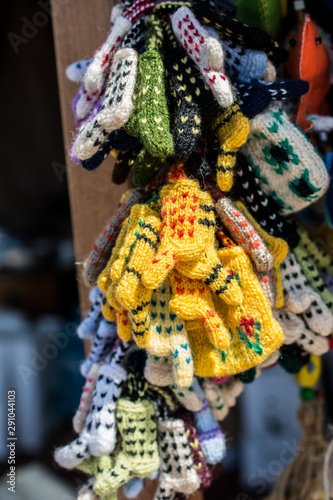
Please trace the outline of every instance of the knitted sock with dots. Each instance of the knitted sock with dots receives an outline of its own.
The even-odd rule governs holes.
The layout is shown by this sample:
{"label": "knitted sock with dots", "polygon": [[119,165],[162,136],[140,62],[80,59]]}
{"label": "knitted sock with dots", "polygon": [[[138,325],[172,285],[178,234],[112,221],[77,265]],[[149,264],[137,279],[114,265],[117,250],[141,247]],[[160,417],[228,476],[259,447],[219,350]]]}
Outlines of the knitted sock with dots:
{"label": "knitted sock with dots", "polygon": [[188,411],[187,412],[183,412],[179,413],[179,417],[184,421],[186,430],[186,436],[188,440],[191,447],[191,451],[194,464],[194,467],[198,474],[201,482],[200,489],[207,489],[211,485],[212,479],[212,473],[209,467],[206,462],[200,443],[195,425],[195,419],[193,413]]}
{"label": "knitted sock with dots", "polygon": [[250,163],[246,157],[242,154],[238,152],[237,161],[235,195],[246,204],[247,209],[265,231],[272,236],[279,238],[283,238],[291,249],[295,248],[299,241],[299,237],[295,231],[293,226],[283,216],[279,215],[279,206],[275,200],[261,189],[259,180],[255,175]]}
{"label": "knitted sock with dots", "polygon": [[205,82],[211,90],[221,107],[227,108],[233,104],[234,98],[231,85],[227,77],[225,76],[223,66],[224,58],[222,46],[216,38],[212,37],[198,21],[191,10],[187,7],[183,6],[176,11],[172,17],[172,28],[176,37],[192,59],[197,65]]}
{"label": "knitted sock with dots", "polygon": [[136,161],[138,155],[141,149],[140,147],[139,147],[131,151],[119,151],[115,163],[112,175],[112,180],[115,184],[119,185],[124,183],[128,176]]}
{"label": "knitted sock with dots", "polygon": [[165,162],[165,158],[152,156],[145,148],[142,148],[138,154],[134,164],[132,175],[133,184],[138,187],[142,187],[146,185],[154,179],[154,178],[162,168]]}
{"label": "knitted sock with dots", "polygon": [[101,457],[96,457],[88,459],[84,462],[78,466],[78,469],[88,474],[94,476],[88,481],[90,491],[93,491],[97,499],[106,500],[117,500],[117,493],[113,492],[106,496],[100,497],[95,491],[94,486],[97,480],[110,472],[112,468],[113,461],[111,455],[106,455]]}
{"label": "knitted sock with dots", "polygon": [[185,422],[181,419],[171,419],[158,422],[159,451],[161,462],[161,469],[158,487],[153,500],[172,500],[177,492],[189,495],[198,490],[200,486],[200,478],[194,467],[190,444],[186,435]]}
{"label": "knitted sock with dots", "polygon": [[281,265],[281,276],[284,288],[285,304],[287,310],[296,314],[302,314],[303,319],[310,329],[319,334],[326,336],[333,332],[333,317],[332,313],[320,296],[311,287],[303,271],[294,254],[289,253]]}
{"label": "knitted sock with dots", "polygon": [[204,395],[209,405],[213,415],[217,421],[222,421],[226,416],[228,414],[229,408],[224,399],[222,388],[220,385],[211,380],[213,379],[205,378],[203,383],[203,387]]}
{"label": "knitted sock with dots", "polygon": [[97,286],[90,290],[89,295],[90,302],[92,303],[92,306],[88,313],[86,317],[80,324],[77,329],[77,333],[79,337],[83,339],[88,338],[93,338],[96,334],[101,321],[102,321],[103,317],[101,309],[102,295]]}
{"label": "knitted sock with dots", "polygon": [[225,68],[227,73],[231,79],[238,79],[244,82],[261,79],[265,73],[268,59],[266,54],[264,52],[243,47],[232,42],[223,41],[223,47],[225,55]]}
{"label": "knitted sock with dots", "polygon": [[194,387],[203,404],[203,406],[201,410],[195,413],[194,417],[195,419],[195,425],[202,450],[207,463],[211,464],[215,464],[221,461],[225,455],[226,449],[225,438],[217,422],[212,413],[202,390],[197,380],[194,383]]}
{"label": "knitted sock with dots", "polygon": [[250,122],[250,133],[247,143],[242,147],[242,151],[247,157],[256,176],[260,180],[261,188],[273,197],[280,206],[280,212],[285,215],[301,210],[321,197],[327,191],[329,179],[325,165],[321,158],[307,138],[289,119],[285,112],[277,106],[271,106],[268,110],[254,118]]}
{"label": "knitted sock with dots", "polygon": [[249,120],[244,116],[239,107],[238,104],[235,104],[226,111],[221,113],[213,123],[211,128],[213,133],[215,134],[219,141],[219,149],[217,161],[217,183],[221,191],[229,191],[233,184],[233,174],[236,161],[236,151],[246,142],[250,129]]}
{"label": "knitted sock with dots", "polygon": [[86,378],[86,382],[84,386],[80,400],[80,404],[73,418],[73,427],[76,433],[80,433],[83,431],[86,421],[87,416],[91,408],[94,389],[98,378],[98,374],[101,366],[98,362],[92,365]]}
{"label": "knitted sock with dots", "polygon": [[116,324],[109,322],[104,319],[102,319],[100,323],[94,339],[93,344],[90,351],[88,356],[82,364],[81,367],[81,373],[85,378],[88,374],[93,364],[103,362],[107,359],[111,352],[117,338],[117,333]]}
{"label": "knitted sock with dots", "polygon": [[157,438],[156,423],[154,419],[154,407],[147,399],[138,399],[133,402],[129,399],[121,398],[117,404],[116,417],[117,425],[121,439],[121,449],[116,458],[114,465],[110,471],[106,474],[97,478],[94,484],[94,489],[100,496],[107,495],[116,490],[133,477],[145,478],[154,472],[159,468],[159,459],[157,445]]}
{"label": "knitted sock with dots", "polygon": [[133,24],[129,32],[125,36],[122,43],[122,48],[130,48],[135,49],[138,53],[142,53],[144,49],[147,33],[146,29],[147,27],[147,19],[144,17],[139,19],[136,23]]}
{"label": "knitted sock with dots", "polygon": [[122,390],[122,386],[127,376],[126,370],[121,366],[121,362],[129,348],[129,344],[121,342],[112,354],[112,358],[109,364],[103,365],[100,369],[93,396],[91,409],[87,417],[85,426],[79,437],[67,446],[57,449],[54,456],[57,463],[63,467],[69,469],[76,467],[91,455],[98,456],[112,452],[116,443],[115,414],[116,402],[120,395]]}
{"label": "knitted sock with dots", "polygon": [[297,231],[300,238],[300,245],[306,250],[310,257],[315,263],[320,271],[325,271],[328,275],[333,276],[333,263],[331,255],[322,247],[316,239],[312,239],[309,233],[305,227],[297,223]]}

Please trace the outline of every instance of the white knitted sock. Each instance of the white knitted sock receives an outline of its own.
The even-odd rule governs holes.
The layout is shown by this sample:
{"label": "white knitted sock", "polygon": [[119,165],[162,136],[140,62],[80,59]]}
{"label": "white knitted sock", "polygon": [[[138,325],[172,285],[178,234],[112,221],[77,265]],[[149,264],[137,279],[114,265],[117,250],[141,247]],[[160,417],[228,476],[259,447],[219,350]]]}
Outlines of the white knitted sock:
{"label": "white knitted sock", "polygon": [[91,408],[93,394],[97,380],[99,371],[101,367],[100,363],[96,363],[92,365],[92,366],[87,377],[86,382],[84,386],[80,400],[80,404],[73,418],[73,428],[78,434],[82,432],[84,428],[87,416]]}
{"label": "white knitted sock", "polygon": [[81,374],[86,377],[94,363],[105,362],[111,352],[112,349],[117,338],[117,331],[116,324],[109,322],[104,319],[102,319],[100,323],[94,339],[94,341],[88,356],[81,366]]}

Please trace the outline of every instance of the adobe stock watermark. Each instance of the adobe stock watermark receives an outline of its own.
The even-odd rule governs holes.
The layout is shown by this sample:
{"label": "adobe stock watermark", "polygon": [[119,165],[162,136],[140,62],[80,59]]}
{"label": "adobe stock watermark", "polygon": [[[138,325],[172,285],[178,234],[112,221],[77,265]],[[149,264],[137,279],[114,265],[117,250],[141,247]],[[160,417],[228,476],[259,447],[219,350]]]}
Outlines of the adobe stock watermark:
{"label": "adobe stock watermark", "polygon": [[52,4],[52,10],[51,7],[50,0],[39,0],[35,3],[41,10],[36,11],[30,19],[25,16],[21,17],[22,24],[20,33],[8,32],[7,37],[15,53],[18,54],[22,45],[25,45],[39,33],[39,30],[46,26],[50,19],[58,14],[61,7],[69,3],[71,0],[54,0]]}
{"label": "adobe stock watermark", "polygon": [[18,364],[17,369],[25,385],[27,386],[32,378],[37,376],[48,366],[49,362],[53,360],[58,356],[59,352],[63,350],[68,346],[70,339],[76,337],[77,323],[73,322],[67,322],[64,328],[64,331],[56,332],[50,332],[47,334],[49,341],[42,346],[40,350],[32,347],[30,351],[31,356],[29,365]]}
{"label": "adobe stock watermark", "polygon": [[[269,488],[276,480],[287,466],[289,465],[298,454],[300,450],[298,440],[295,438],[292,443],[285,441],[282,442],[283,447],[277,459],[270,461],[266,468],[260,469],[255,473],[251,474],[248,478],[247,483],[249,488],[254,491],[254,494],[259,495],[266,493]],[[252,500],[251,496],[246,492],[242,492],[237,495],[236,500]]]}

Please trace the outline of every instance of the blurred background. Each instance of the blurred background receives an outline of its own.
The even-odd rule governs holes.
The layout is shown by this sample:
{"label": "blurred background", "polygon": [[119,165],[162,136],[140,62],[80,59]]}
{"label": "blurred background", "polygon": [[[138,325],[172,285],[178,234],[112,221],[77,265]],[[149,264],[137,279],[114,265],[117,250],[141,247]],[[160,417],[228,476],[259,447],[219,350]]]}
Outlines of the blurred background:
{"label": "blurred background", "polygon": [[[49,20],[35,32],[31,22],[35,14],[49,3],[30,0],[3,3],[0,21],[2,25],[1,60],[2,131],[0,136],[2,156],[0,191],[0,460],[2,478],[0,482],[0,499],[11,498],[7,489],[8,451],[6,446],[7,430],[7,390],[16,390],[17,463],[17,500],[74,500],[76,487],[82,482],[80,473],[63,471],[56,467],[52,458],[54,448],[74,437],[71,420],[78,404],[84,380],[79,371],[79,365],[84,357],[82,341],[76,337],[76,327],[80,320],[68,197],[51,19],[45,8]],[[272,483],[295,453],[299,430],[295,415],[298,402],[298,387],[291,376],[276,366],[247,387],[237,406],[223,423],[229,447],[220,477],[211,489],[205,493],[205,498],[247,500],[266,497]],[[325,357],[325,381],[328,392],[332,394],[331,362]]]}

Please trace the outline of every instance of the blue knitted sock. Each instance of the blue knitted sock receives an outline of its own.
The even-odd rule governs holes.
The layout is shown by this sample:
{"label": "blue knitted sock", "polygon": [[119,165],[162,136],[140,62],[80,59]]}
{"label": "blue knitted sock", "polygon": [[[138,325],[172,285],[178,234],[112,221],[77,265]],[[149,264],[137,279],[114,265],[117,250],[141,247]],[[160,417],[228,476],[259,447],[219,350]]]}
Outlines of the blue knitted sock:
{"label": "blue knitted sock", "polygon": [[77,333],[80,338],[93,338],[96,334],[100,323],[103,318],[101,307],[102,295],[97,286],[91,289],[89,294],[89,298],[92,303],[92,306],[86,317],[80,324],[77,329]]}
{"label": "blue knitted sock", "polygon": [[86,377],[88,374],[93,364],[96,363],[105,361],[111,352],[117,338],[117,330],[115,322],[110,322],[104,319],[102,319],[100,323],[93,342],[89,355],[86,359],[81,366],[81,374]]}
{"label": "blue knitted sock", "polygon": [[215,418],[212,413],[202,390],[197,380],[195,378],[193,382],[193,387],[203,403],[203,408],[199,411],[194,413],[195,423],[200,444],[207,463],[211,464],[215,464],[221,461],[225,455],[226,451],[225,438]]}
{"label": "blue knitted sock", "polygon": [[258,80],[264,75],[266,68],[268,59],[266,53],[259,51],[245,48],[232,42],[223,41],[223,47],[225,54],[225,69],[229,77],[232,79],[236,78],[244,82],[249,82],[252,80]]}

